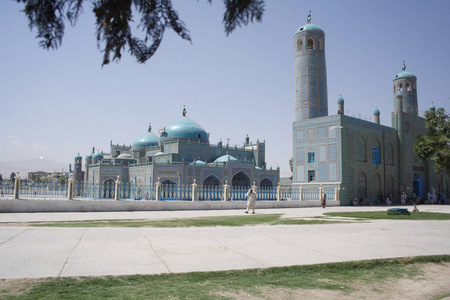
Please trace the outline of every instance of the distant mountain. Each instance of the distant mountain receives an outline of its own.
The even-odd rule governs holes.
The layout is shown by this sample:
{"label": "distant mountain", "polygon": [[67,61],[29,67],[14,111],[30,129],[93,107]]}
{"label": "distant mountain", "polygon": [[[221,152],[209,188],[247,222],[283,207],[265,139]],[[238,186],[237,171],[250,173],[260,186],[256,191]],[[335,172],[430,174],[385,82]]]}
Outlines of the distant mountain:
{"label": "distant mountain", "polygon": [[9,179],[11,172],[20,172],[20,177],[26,178],[29,172],[40,171],[51,172],[56,171],[61,172],[62,170],[67,171],[69,170],[69,164],[64,164],[45,159],[35,158],[34,159],[19,161],[0,161],[0,174],[2,174],[4,179]]}

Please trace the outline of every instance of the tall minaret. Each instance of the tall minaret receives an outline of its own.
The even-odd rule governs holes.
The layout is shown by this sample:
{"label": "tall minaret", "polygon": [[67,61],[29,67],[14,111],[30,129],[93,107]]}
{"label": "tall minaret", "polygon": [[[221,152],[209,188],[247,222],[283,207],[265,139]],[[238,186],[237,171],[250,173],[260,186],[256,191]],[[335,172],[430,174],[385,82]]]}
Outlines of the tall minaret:
{"label": "tall minaret", "polygon": [[299,28],[294,36],[295,54],[295,122],[328,115],[327,90],[326,68],[325,55],[325,35],[323,30],[315,25],[311,24],[311,10],[307,19],[307,24]]}
{"label": "tall minaret", "polygon": [[[398,73],[394,78],[393,82],[394,104],[394,111],[401,110],[404,112],[415,115],[418,115],[417,85],[417,77],[413,74],[406,71],[406,66],[403,60],[402,72]],[[401,93],[403,97],[400,100],[399,96]],[[402,101],[399,103],[397,102]]]}

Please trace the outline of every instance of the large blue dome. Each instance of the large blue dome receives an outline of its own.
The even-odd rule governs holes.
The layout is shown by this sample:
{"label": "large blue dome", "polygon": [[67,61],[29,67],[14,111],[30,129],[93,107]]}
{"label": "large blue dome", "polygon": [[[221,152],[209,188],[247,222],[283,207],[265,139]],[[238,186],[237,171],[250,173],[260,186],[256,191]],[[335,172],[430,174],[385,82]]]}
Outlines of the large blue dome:
{"label": "large blue dome", "polygon": [[161,133],[161,138],[179,138],[194,139],[198,140],[199,139],[203,142],[209,143],[209,138],[207,132],[198,124],[187,116],[183,116],[183,117],[174,122],[165,128],[165,132]]}
{"label": "large blue dome", "polygon": [[152,132],[148,132],[141,136],[132,143],[132,148],[135,149],[145,149],[145,148],[158,145],[159,140],[157,135]]}

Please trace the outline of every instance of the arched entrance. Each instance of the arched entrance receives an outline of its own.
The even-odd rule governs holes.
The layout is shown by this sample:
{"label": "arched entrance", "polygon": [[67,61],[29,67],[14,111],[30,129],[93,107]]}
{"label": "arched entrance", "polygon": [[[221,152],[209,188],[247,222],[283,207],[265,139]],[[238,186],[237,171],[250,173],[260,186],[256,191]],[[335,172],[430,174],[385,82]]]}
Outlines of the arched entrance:
{"label": "arched entrance", "polygon": [[243,172],[241,171],[232,177],[232,186],[247,187],[251,186],[250,185],[250,181],[249,177]]}
{"label": "arched entrance", "polygon": [[211,175],[205,179],[203,183],[204,186],[212,187],[215,186],[219,186],[220,184],[220,182],[215,176]]}
{"label": "arched entrance", "polygon": [[361,172],[358,177],[358,193],[357,195],[358,199],[366,199],[367,197],[367,179],[366,175],[362,172]]}
{"label": "arched entrance", "polygon": [[273,187],[272,180],[271,182],[268,178],[264,178],[260,183],[260,187],[265,188],[271,188]]}
{"label": "arched entrance", "polygon": [[[420,175],[420,174],[415,173],[417,174],[414,174],[413,183],[413,192],[416,196],[421,197],[423,197],[422,184],[422,179]],[[439,192],[439,189],[438,190]]]}
{"label": "arched entrance", "polygon": [[175,182],[174,182],[170,180],[163,180],[165,181],[161,182],[161,200],[176,200],[177,196],[177,190]]}
{"label": "arched entrance", "polygon": [[372,182],[373,180],[372,196],[370,196],[374,199],[377,199],[378,195],[382,194],[381,193],[381,178],[379,174],[378,173],[374,173],[373,176]]}
{"label": "arched entrance", "polygon": [[114,197],[115,183],[114,179],[112,179],[110,178],[104,182],[103,189],[103,198],[112,198]]}

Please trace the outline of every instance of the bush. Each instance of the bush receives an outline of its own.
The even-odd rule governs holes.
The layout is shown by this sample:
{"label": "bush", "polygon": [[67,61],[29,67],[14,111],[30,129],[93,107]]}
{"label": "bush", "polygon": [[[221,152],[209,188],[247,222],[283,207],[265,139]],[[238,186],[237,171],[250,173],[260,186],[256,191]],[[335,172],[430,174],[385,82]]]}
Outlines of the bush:
{"label": "bush", "polygon": [[387,214],[388,215],[410,215],[410,212],[406,209],[400,209],[395,208],[391,209],[388,209]]}

